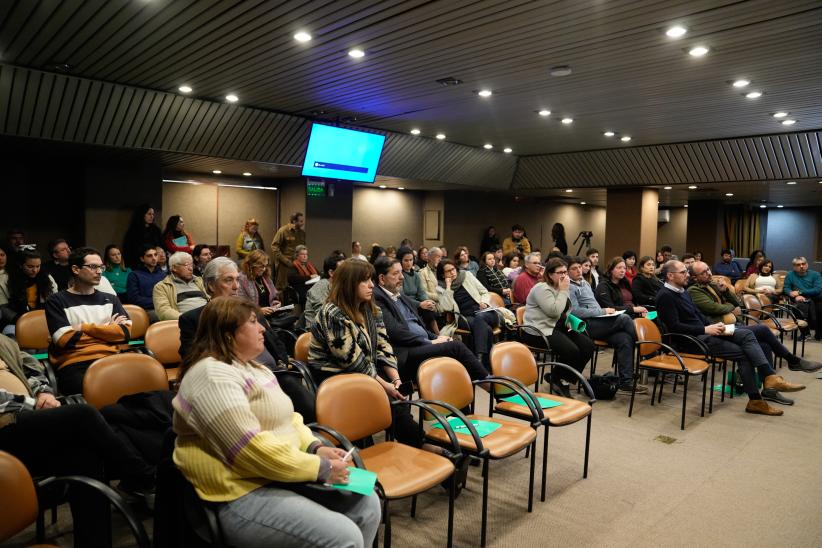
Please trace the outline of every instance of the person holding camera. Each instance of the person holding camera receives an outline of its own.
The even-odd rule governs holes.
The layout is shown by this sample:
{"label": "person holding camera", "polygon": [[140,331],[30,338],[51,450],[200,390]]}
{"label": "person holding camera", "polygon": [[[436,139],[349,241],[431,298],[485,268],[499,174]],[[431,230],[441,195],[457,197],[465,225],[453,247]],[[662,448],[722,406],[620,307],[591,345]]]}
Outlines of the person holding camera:
{"label": "person holding camera", "polygon": [[525,229],[519,224],[512,225],[512,233],[510,237],[506,238],[503,242],[503,253],[506,255],[513,252],[517,252],[521,256],[531,253],[531,243],[525,235]]}

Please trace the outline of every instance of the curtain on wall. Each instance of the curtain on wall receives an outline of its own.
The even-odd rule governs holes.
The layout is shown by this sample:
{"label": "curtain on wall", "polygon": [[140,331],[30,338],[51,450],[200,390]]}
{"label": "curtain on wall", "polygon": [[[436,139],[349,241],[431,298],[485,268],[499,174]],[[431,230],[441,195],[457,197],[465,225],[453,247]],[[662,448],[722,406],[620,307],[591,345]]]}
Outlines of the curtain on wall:
{"label": "curtain on wall", "polygon": [[723,248],[733,249],[735,257],[748,257],[755,249],[760,249],[763,240],[762,233],[763,224],[762,219],[763,215],[760,210],[752,210],[743,206],[729,207],[725,209],[725,231]]}

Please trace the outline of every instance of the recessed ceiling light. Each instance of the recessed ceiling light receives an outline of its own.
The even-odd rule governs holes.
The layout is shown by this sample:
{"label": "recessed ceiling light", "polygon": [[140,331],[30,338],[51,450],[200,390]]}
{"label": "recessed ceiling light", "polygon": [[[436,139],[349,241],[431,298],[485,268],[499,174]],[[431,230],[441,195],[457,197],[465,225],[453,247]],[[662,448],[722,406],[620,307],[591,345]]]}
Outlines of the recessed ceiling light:
{"label": "recessed ceiling light", "polygon": [[788,116],[789,113],[784,111],[778,111],[780,112],[775,112],[773,115],[774,118],[783,118],[787,116]]}
{"label": "recessed ceiling light", "polygon": [[243,172],[243,175],[246,176],[250,176],[253,174],[250,172]]}
{"label": "recessed ceiling light", "polygon": [[413,135],[420,135],[421,131],[419,129],[415,128],[410,131],[410,133]]}
{"label": "recessed ceiling light", "polygon": [[692,48],[688,51],[689,55],[696,57],[701,57],[705,55],[710,51],[708,47],[699,45],[701,46],[696,46]]}
{"label": "recessed ceiling light", "polygon": [[572,193],[573,191],[573,189],[566,189],[565,192],[568,193]]}
{"label": "recessed ceiling light", "polygon": [[670,186],[666,186],[662,188],[665,190],[670,190],[673,188]]}
{"label": "recessed ceiling light", "polygon": [[686,34],[688,30],[684,27],[679,25],[668,28],[665,34],[669,37],[674,38],[678,38]]}
{"label": "recessed ceiling light", "polygon": [[745,94],[745,97],[749,99],[755,99],[760,97],[764,94],[760,91],[756,90],[752,91]]}
{"label": "recessed ceiling light", "polygon": [[435,137],[439,140],[443,140],[446,139],[446,135],[442,133],[437,133]]}
{"label": "recessed ceiling light", "polygon": [[686,204],[682,207],[687,208],[688,208],[688,204]]}
{"label": "recessed ceiling light", "polygon": [[726,193],[725,196],[730,197],[731,197],[735,194],[731,193]]}
{"label": "recessed ceiling light", "polygon": [[486,89],[482,89],[477,92],[477,94],[481,97],[489,97],[493,95],[493,94],[492,90]]}
{"label": "recessed ceiling light", "polygon": [[299,31],[293,35],[293,38],[297,41],[302,43],[310,41],[312,39],[312,35],[307,32],[303,31]]}
{"label": "recessed ceiling light", "polygon": [[212,170],[213,175],[214,174],[217,174],[218,175],[222,173],[222,171],[220,170]]}
{"label": "recessed ceiling light", "polygon": [[790,185],[795,185],[798,183],[795,181],[789,181],[785,184]]}
{"label": "recessed ceiling light", "polygon": [[581,201],[580,204],[581,205],[586,205],[586,202],[585,201]]}
{"label": "recessed ceiling light", "polygon": [[768,207],[765,205],[762,205],[758,206],[762,209],[764,209]]}
{"label": "recessed ceiling light", "polygon": [[632,139],[631,137],[626,135],[626,136],[621,137],[620,140],[623,142],[628,142]]}
{"label": "recessed ceiling light", "polygon": [[792,119],[786,119],[781,121],[782,124],[787,126],[792,125],[796,123],[796,120]]}
{"label": "recessed ceiling light", "polygon": [[784,208],[784,205],[777,205],[777,208]]}
{"label": "recessed ceiling light", "polygon": [[573,118],[567,117],[566,117],[561,120],[562,123],[567,125],[573,123]]}
{"label": "recessed ceiling light", "polygon": [[732,87],[740,88],[745,87],[750,84],[750,80],[744,79],[740,79],[733,81],[732,85],[734,86]]}
{"label": "recessed ceiling light", "polygon": [[387,185],[379,185],[379,188],[382,189],[386,189],[387,187]]}
{"label": "recessed ceiling light", "polygon": [[359,59],[365,56],[365,52],[363,50],[356,48],[349,50],[348,54],[350,57]]}
{"label": "recessed ceiling light", "polygon": [[550,68],[549,75],[556,77],[560,77],[570,75],[572,72],[572,68],[568,65],[562,65],[556,66]]}
{"label": "recessed ceiling light", "polygon": [[697,185],[691,185],[687,187],[689,188],[687,189],[689,189],[693,190],[698,188]]}
{"label": "recessed ceiling light", "polygon": [[238,101],[238,97],[234,94],[227,94],[225,98],[228,102],[233,103],[237,102]]}
{"label": "recessed ceiling light", "polygon": [[193,90],[190,86],[186,85],[182,85],[177,89],[182,93],[186,93],[184,94],[191,93]]}
{"label": "recessed ceiling light", "polygon": [[551,111],[546,109],[543,109],[537,112],[541,116],[546,117],[550,115],[551,113]]}
{"label": "recessed ceiling light", "polygon": [[604,136],[609,137],[613,137],[615,134],[615,132],[611,131],[605,131],[603,134]]}
{"label": "recessed ceiling light", "polygon": [[405,187],[398,187],[398,190],[405,190]]}
{"label": "recessed ceiling light", "polygon": [[504,154],[505,153],[508,154],[512,153],[512,149],[509,147],[507,147],[503,149]]}
{"label": "recessed ceiling light", "polygon": [[485,143],[483,147],[487,150],[489,150],[493,148],[493,145],[489,143]]}

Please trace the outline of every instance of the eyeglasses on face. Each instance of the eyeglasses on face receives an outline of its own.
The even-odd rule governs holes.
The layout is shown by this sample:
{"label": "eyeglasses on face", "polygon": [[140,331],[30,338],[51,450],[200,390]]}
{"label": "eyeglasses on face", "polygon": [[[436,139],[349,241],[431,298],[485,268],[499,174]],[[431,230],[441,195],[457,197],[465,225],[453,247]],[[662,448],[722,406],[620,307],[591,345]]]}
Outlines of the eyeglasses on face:
{"label": "eyeglasses on face", "polygon": [[105,269],[105,265],[101,264],[85,264],[81,266],[93,272],[101,272]]}

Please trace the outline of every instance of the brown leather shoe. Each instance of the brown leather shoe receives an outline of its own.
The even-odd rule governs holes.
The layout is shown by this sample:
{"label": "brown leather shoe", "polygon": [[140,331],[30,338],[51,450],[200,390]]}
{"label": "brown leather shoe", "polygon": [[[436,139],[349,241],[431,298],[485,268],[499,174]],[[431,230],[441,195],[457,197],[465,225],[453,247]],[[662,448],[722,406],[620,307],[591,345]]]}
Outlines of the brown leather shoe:
{"label": "brown leather shoe", "polygon": [[749,400],[745,410],[747,413],[777,416],[783,415],[783,411],[771,406],[765,400]]}
{"label": "brown leather shoe", "polygon": [[794,392],[806,389],[805,385],[791,383],[784,380],[784,378],[778,375],[769,375],[764,379],[763,386],[767,389],[774,389],[781,392]]}

